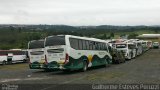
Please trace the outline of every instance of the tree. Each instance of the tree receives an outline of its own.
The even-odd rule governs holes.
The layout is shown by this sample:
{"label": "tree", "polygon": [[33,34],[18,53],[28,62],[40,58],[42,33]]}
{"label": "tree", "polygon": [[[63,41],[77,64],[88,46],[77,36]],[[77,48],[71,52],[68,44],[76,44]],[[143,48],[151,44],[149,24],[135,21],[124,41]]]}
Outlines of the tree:
{"label": "tree", "polygon": [[19,27],[18,29],[18,33],[21,33],[22,31],[22,27]]}
{"label": "tree", "polygon": [[129,35],[128,38],[129,39],[137,39],[135,38],[139,35],[135,33],[133,33]]}
{"label": "tree", "polygon": [[15,29],[13,26],[10,26],[10,29],[13,33]]}
{"label": "tree", "polygon": [[114,38],[114,33],[112,33],[114,32],[110,33],[110,37],[113,38]]}

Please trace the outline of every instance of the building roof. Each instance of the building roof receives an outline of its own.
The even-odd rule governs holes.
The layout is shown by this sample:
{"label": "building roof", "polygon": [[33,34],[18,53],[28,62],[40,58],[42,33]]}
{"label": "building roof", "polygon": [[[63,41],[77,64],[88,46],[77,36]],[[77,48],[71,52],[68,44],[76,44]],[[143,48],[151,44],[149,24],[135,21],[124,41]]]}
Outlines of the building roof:
{"label": "building roof", "polygon": [[138,38],[160,38],[160,34],[143,34],[138,36],[136,37]]}

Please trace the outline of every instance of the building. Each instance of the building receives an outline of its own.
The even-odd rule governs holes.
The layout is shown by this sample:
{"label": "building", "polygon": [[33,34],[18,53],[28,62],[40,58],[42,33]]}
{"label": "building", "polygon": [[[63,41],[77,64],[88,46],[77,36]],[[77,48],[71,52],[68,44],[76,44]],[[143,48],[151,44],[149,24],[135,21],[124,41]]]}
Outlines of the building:
{"label": "building", "polygon": [[153,41],[157,41],[160,42],[160,34],[144,34],[137,36],[138,39],[149,40]]}

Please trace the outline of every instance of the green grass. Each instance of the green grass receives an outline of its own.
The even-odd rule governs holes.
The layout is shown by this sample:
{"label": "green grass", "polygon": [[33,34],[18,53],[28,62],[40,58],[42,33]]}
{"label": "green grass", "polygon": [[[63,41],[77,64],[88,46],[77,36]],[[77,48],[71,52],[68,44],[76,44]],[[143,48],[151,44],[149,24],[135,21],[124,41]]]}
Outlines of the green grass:
{"label": "green grass", "polygon": [[22,63],[19,63],[21,64],[17,64],[7,65],[2,65],[0,66],[0,70],[21,70],[28,69],[29,68],[28,64],[24,63],[26,64]]}

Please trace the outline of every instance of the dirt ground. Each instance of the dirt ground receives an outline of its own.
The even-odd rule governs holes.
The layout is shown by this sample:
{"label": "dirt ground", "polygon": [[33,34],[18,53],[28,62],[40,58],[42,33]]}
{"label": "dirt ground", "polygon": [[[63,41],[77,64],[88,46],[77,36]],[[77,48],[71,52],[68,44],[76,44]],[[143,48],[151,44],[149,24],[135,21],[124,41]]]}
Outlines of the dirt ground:
{"label": "dirt ground", "polygon": [[[90,84],[160,84],[160,50],[156,49],[152,49],[148,51],[144,53],[144,54],[124,63],[112,65],[108,67],[101,66],[99,67],[90,68],[89,70],[85,72],[75,71],[70,72],[54,71],[47,72],[42,70],[33,70],[29,69],[28,64],[24,63],[10,65],[0,66],[0,84],[23,84],[31,86],[32,84],[37,85],[42,89],[36,89],[39,90],[49,90],[49,86],[54,86],[61,85],[72,84],[70,85],[77,84],[85,84],[83,85]],[[42,85],[47,84],[48,86],[44,86]]]}

